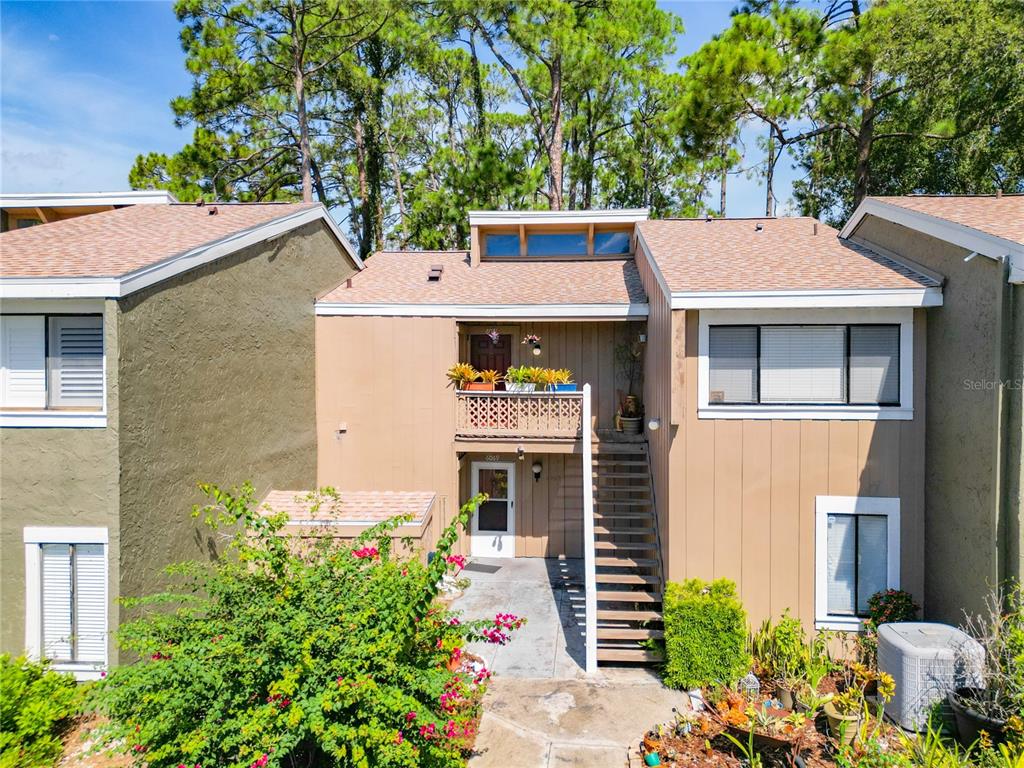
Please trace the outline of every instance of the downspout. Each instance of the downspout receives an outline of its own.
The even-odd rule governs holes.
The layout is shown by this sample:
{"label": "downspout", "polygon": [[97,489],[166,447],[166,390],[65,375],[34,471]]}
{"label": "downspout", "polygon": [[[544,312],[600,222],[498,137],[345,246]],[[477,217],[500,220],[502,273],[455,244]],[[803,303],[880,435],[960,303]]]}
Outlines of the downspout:
{"label": "downspout", "polygon": [[996,379],[994,410],[994,441],[995,459],[993,463],[993,520],[996,539],[994,549],[998,560],[993,571],[997,586],[1001,586],[1010,574],[1010,563],[1011,549],[1008,516],[1010,510],[1007,479],[1010,469],[1007,436],[1009,413],[1007,391],[1010,375],[1010,358],[1012,339],[1012,286],[1010,282],[1011,258],[1008,254],[999,258],[996,330],[994,335]]}

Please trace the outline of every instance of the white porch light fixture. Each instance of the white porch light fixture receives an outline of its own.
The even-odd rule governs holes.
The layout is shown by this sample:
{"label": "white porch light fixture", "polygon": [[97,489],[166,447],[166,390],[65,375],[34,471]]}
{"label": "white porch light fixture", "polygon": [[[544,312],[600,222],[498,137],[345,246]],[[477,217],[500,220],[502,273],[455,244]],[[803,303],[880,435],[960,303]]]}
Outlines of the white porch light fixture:
{"label": "white porch light fixture", "polygon": [[660,418],[651,418],[648,422],[647,426],[649,431],[656,431],[660,428],[661,424]]}
{"label": "white porch light fixture", "polygon": [[542,468],[542,464],[538,461],[534,461],[531,468],[534,476],[535,482],[539,481],[541,476]]}

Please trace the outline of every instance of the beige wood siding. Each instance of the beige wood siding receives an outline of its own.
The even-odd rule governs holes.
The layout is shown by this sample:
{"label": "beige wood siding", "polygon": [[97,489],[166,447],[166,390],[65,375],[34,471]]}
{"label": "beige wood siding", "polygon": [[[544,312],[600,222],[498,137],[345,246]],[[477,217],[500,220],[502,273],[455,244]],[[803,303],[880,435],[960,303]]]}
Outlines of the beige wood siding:
{"label": "beige wood siding", "polygon": [[[814,616],[814,546],[815,496],[822,495],[898,496],[901,501],[901,583],[920,600],[923,596],[924,388],[925,333],[923,309],[915,312],[915,417],[912,421],[717,420],[697,419],[697,363],[698,313],[687,313],[683,378],[687,381],[684,418],[670,443],[667,461],[661,436],[652,440],[660,517],[668,517],[668,527],[662,527],[663,549],[667,551],[666,572],[669,579],[726,577],[736,581],[753,624],[788,609],[811,627]],[[660,323],[652,305],[651,334],[669,324],[662,319]],[[648,386],[649,405],[659,397],[659,388]],[[667,484],[669,496],[666,511],[663,494]],[[667,465],[671,483],[663,477]]]}
{"label": "beige wood siding", "polygon": [[457,508],[457,461],[452,447],[454,424],[454,397],[444,374],[457,356],[457,338],[454,319],[385,317],[320,317],[316,319],[317,370],[318,484],[353,490],[433,491],[439,495],[439,507],[434,510],[435,531],[447,523]]}
{"label": "beige wood siding", "polygon": [[[515,520],[515,556],[520,557],[582,557],[582,485],[584,473],[581,454],[541,453],[526,453],[520,462],[514,453],[476,454],[464,454],[460,462],[459,501],[464,502],[470,498],[472,486],[472,463],[477,460],[512,462],[515,466],[516,515]],[[531,470],[535,460],[542,464],[541,477],[536,481]]]}

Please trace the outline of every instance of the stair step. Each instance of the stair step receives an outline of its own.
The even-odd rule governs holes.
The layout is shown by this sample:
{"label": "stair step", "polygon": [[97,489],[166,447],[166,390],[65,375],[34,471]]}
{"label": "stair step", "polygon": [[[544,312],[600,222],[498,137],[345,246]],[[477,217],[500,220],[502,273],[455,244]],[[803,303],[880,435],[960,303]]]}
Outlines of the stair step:
{"label": "stair step", "polygon": [[593,486],[594,493],[650,493],[651,489],[649,484],[645,484],[641,485],[637,484],[627,485],[597,485]]}
{"label": "stair step", "polygon": [[596,455],[597,453],[612,454],[648,454],[648,448],[646,443],[622,443],[596,442],[592,444],[592,453]]}
{"label": "stair step", "polygon": [[658,563],[657,559],[639,558],[600,557],[599,557],[595,557],[595,566],[620,567],[655,567]]}
{"label": "stair step", "polygon": [[664,658],[660,652],[639,648],[632,648],[612,646],[606,647],[599,645],[597,649],[597,661],[616,662],[658,663]]}
{"label": "stair step", "polygon": [[625,628],[607,628],[597,627],[597,639],[627,640],[663,639],[664,635],[664,631],[660,630]]}
{"label": "stair step", "polygon": [[651,506],[651,500],[624,500],[594,499],[594,504],[607,506],[611,505],[618,506]]}
{"label": "stair step", "polygon": [[650,585],[661,586],[661,577],[646,574],[624,573],[597,573],[595,582],[599,585],[605,584],[630,585]]}
{"label": "stair step", "polygon": [[594,525],[594,533],[602,535],[627,535],[634,536],[645,535],[652,536],[656,534],[656,529],[651,527],[623,527],[609,528],[604,526]]}
{"label": "stair step", "polygon": [[634,511],[630,512],[599,512],[595,511],[595,520],[620,519],[643,521],[649,523],[653,523],[654,519],[654,515],[653,511],[643,512],[638,512]]}
{"label": "stair step", "polygon": [[627,550],[640,551],[649,551],[658,549],[656,543],[625,543],[609,541],[595,541],[595,550],[623,551]]}
{"label": "stair step", "polygon": [[658,592],[651,592],[635,590],[614,590],[602,591],[598,590],[596,593],[598,602],[643,603],[658,603],[662,601],[662,593]]}
{"label": "stair step", "polygon": [[633,621],[637,622],[644,621],[662,621],[662,615],[660,611],[628,610],[603,610],[599,609],[597,612],[597,619],[611,621]]}
{"label": "stair step", "polygon": [[604,472],[592,471],[593,477],[604,479],[632,479],[636,478],[645,480],[649,479],[649,473],[645,472]]}
{"label": "stair step", "polygon": [[618,459],[613,459],[608,457],[594,456],[593,462],[601,466],[639,466],[648,467],[650,463],[646,460]]}

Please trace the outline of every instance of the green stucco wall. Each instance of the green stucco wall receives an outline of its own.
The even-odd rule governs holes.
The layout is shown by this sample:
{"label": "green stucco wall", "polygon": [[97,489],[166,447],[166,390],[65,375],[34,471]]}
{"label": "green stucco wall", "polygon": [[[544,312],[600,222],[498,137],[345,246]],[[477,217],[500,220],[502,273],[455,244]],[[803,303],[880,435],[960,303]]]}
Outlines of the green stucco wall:
{"label": "green stucco wall", "polygon": [[[107,357],[107,426],[103,428],[0,428],[0,620],[0,649],[17,654],[24,651],[25,565],[23,530],[26,526],[96,526],[109,528],[109,617],[111,627],[116,626],[118,614],[117,596],[119,543],[118,452],[118,380],[116,355],[110,353],[118,348],[116,302],[106,301],[104,307],[104,340]],[[110,659],[116,662],[116,648],[111,642]]]}
{"label": "green stucco wall", "polygon": [[203,480],[227,486],[252,480],[260,495],[269,488],[311,488],[316,482],[314,299],[356,271],[322,223],[315,222],[271,242],[259,244],[121,300],[119,326],[121,357],[120,451],[121,469],[121,588],[124,595],[146,594],[162,584],[161,565],[186,559],[209,557],[217,544],[207,529],[189,518],[192,505],[203,500],[195,485]]}
{"label": "green stucco wall", "polygon": [[1018,296],[1007,322],[1015,324],[1015,349],[1008,349],[1015,371],[1004,389],[1008,447],[1001,470],[1008,474],[1001,495],[996,487],[998,454],[996,440],[999,363],[999,307],[1006,284],[1001,265],[983,255],[966,262],[967,250],[870,215],[859,225],[853,236],[916,262],[946,277],[943,306],[927,310],[926,450],[925,611],[927,617],[956,623],[963,619],[963,610],[980,611],[985,594],[1002,579],[1020,572],[1021,470],[1021,344],[1024,316],[1019,287],[1010,290]]}

